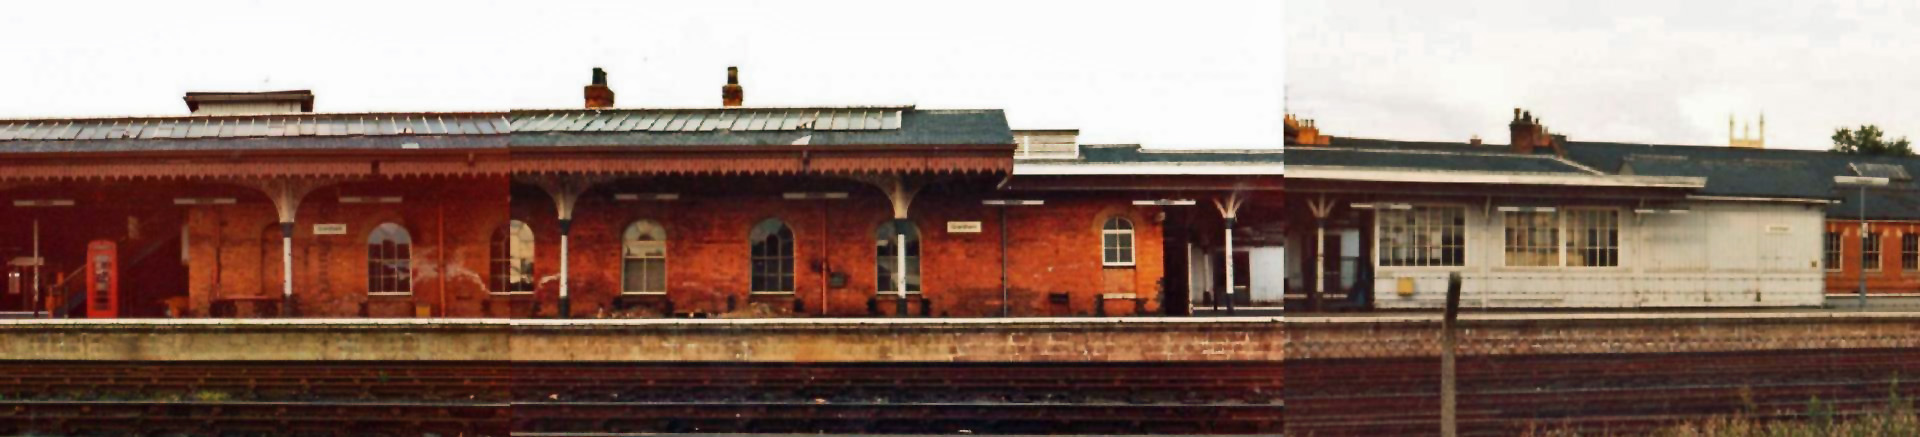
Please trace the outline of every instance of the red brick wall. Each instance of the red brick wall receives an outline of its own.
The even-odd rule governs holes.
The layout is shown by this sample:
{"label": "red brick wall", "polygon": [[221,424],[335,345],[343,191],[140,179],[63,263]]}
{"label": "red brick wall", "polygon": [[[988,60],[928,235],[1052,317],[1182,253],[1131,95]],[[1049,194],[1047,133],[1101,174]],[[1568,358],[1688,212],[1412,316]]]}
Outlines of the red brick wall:
{"label": "red brick wall", "polygon": [[[1887,222],[1873,221],[1871,225],[1871,232],[1878,232],[1881,250],[1879,271],[1867,271],[1867,286],[1869,294],[1920,294],[1920,270],[1905,270],[1902,264],[1902,235],[1920,233],[1920,222]],[[1859,288],[1861,247],[1859,232],[1859,222],[1854,220],[1827,220],[1826,231],[1841,233],[1841,270],[1827,272],[1825,284],[1827,293],[1847,294],[1856,293]]]}
{"label": "red brick wall", "polygon": [[[363,314],[375,317],[412,317],[417,305],[430,305],[435,316],[479,317],[489,297],[485,284],[491,232],[505,222],[506,181],[489,179],[406,179],[347,183],[316,190],[305,198],[298,212],[293,243],[294,289],[300,317],[354,317]],[[192,207],[188,210],[191,314],[207,317],[216,296],[280,296],[281,254],[277,217],[264,195],[252,195],[233,205]],[[401,224],[412,238],[412,294],[404,296],[368,296],[366,279],[367,233],[380,223]],[[402,196],[401,204],[341,204],[341,196]],[[346,224],[346,235],[314,235],[313,224]]]}
{"label": "red brick wall", "polygon": [[[683,194],[681,200],[614,202],[608,192],[647,191],[606,188],[587,194],[575,211],[570,250],[571,296],[574,316],[592,316],[612,310],[620,285],[620,239],[627,224],[640,219],[656,220],[668,229],[668,295],[677,311],[725,312],[728,296],[734,297],[740,311],[756,310],[777,314],[792,311],[792,298],[801,299],[805,315],[865,315],[876,288],[874,229],[892,217],[888,203],[878,190],[863,186],[840,187],[851,195],[845,200],[783,200],[778,192]],[[1070,293],[1070,314],[1094,314],[1093,301],[1098,293],[1127,291],[1155,300],[1161,271],[1160,225],[1153,220],[1157,207],[1132,207],[1130,197],[1096,195],[1050,200],[1047,205],[1010,209],[1010,293],[1014,315],[1047,315],[1047,292]],[[923,289],[935,316],[997,316],[1001,303],[999,214],[980,200],[1003,197],[989,191],[928,189],[914,200],[910,216],[922,235]],[[749,296],[748,230],[756,223],[775,216],[785,222],[795,234],[796,292],[791,296]],[[537,235],[535,276],[542,278],[536,294],[543,316],[552,315],[557,308],[558,232],[554,209],[546,196],[522,189],[514,193],[537,198],[515,200],[513,215],[528,221]],[[1099,229],[1107,215],[1124,214],[1136,224],[1136,268],[1102,268]],[[979,233],[947,233],[948,221],[979,221],[984,229]],[[846,273],[845,287],[824,288],[828,271]],[[1110,314],[1131,314],[1132,305],[1109,305]],[[884,299],[879,309],[890,314],[893,301]],[[1148,311],[1157,311],[1158,300],[1148,303]]]}

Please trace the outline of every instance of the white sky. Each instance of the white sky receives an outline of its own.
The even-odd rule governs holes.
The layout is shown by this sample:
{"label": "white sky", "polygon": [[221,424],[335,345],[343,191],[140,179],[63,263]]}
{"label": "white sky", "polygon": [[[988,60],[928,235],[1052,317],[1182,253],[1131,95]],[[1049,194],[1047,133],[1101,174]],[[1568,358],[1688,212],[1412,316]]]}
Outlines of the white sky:
{"label": "white sky", "polygon": [[1139,142],[1158,147],[1277,147],[1280,142],[1284,44],[1278,2],[1106,3],[1021,1],[891,2],[882,1],[712,2],[673,0],[628,2],[261,2],[194,2],[191,7],[155,2],[32,2],[7,5],[0,25],[0,118],[185,114],[182,92],[313,89],[321,112],[502,110],[510,108],[578,108],[592,66],[607,68],[620,107],[717,107],[726,66],[740,65],[748,106],[916,104],[928,108],[1006,108],[1014,128],[1082,128],[1084,142]]}
{"label": "white sky", "polygon": [[1686,1],[1498,0],[1462,2],[1351,0],[1289,0],[1286,20],[1288,41],[1288,108],[1313,119],[1329,135],[1463,142],[1476,133],[1491,143],[1505,144],[1512,107],[1527,107],[1551,129],[1577,140],[1726,145],[1728,115],[1738,112],[1743,124],[1765,111],[1769,148],[1828,148],[1835,127],[1877,123],[1892,136],[1920,137],[1920,5],[1910,1]]}

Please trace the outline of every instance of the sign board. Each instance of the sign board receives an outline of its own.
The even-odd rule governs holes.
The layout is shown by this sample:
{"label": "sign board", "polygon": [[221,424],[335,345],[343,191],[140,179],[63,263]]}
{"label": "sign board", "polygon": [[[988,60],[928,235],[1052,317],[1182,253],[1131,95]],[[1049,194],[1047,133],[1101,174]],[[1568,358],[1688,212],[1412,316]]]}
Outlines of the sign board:
{"label": "sign board", "polygon": [[981,233],[983,228],[982,222],[976,221],[963,221],[959,222],[951,221],[947,223],[947,233]]}
{"label": "sign board", "polygon": [[316,235],[345,235],[347,232],[347,224],[315,224],[312,232]]}

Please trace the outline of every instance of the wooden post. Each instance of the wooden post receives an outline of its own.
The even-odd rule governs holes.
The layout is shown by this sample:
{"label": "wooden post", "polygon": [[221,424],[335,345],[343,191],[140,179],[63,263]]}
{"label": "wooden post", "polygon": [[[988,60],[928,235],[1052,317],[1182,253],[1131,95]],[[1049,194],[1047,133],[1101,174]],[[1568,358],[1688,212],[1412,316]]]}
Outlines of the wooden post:
{"label": "wooden post", "polygon": [[1449,273],[1446,300],[1446,307],[1442,325],[1441,400],[1441,436],[1446,437],[1453,437],[1457,436],[1456,408],[1457,404],[1456,369],[1457,321],[1462,283],[1462,278],[1459,272]]}

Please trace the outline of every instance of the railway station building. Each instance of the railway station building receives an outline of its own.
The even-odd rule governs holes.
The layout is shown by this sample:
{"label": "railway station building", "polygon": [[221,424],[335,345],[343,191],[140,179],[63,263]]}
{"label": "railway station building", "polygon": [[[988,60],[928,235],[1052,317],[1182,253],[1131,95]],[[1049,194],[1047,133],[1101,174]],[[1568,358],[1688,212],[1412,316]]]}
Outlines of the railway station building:
{"label": "railway station building", "polygon": [[1837,198],[1828,171],[1802,161],[1825,153],[1571,141],[1546,129],[1528,112],[1515,110],[1508,145],[1377,140],[1323,136],[1311,121],[1289,119],[1287,224],[1288,269],[1301,281],[1289,282],[1289,291],[1309,310],[1427,308],[1443,306],[1449,273],[1463,274],[1463,306],[1497,308],[1803,307],[1821,305],[1829,281],[1822,268],[1822,242],[1831,226],[1825,222]]}
{"label": "railway station building", "polygon": [[188,93],[186,116],[0,120],[0,251],[11,284],[0,311],[44,311],[64,317],[444,317],[1103,316],[1189,313],[1196,307],[1278,305],[1278,240],[1282,156],[1276,151],[1168,151],[1129,145],[1079,145],[1075,131],[1013,131],[1001,110],[899,106],[774,108],[745,106],[745,90],[731,71],[716,108],[618,108],[604,72],[596,71],[579,108],[460,113],[316,113],[311,92]]}

